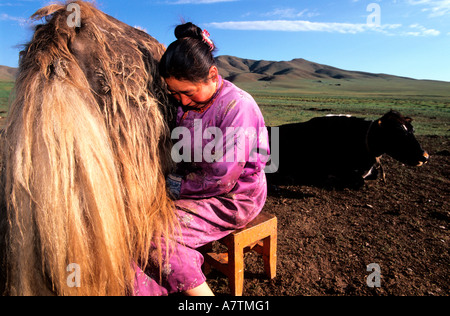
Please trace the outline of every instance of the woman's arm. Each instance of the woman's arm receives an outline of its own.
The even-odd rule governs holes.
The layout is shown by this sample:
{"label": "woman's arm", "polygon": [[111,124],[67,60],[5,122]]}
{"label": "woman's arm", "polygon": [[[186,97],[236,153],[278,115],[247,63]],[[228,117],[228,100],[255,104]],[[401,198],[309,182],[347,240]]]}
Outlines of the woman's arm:
{"label": "woman's arm", "polygon": [[[184,176],[181,182],[180,193],[180,198],[206,198],[230,193],[241,178],[246,176],[246,167],[250,161],[255,165],[262,164],[259,155],[259,149],[265,150],[268,154],[268,145],[267,132],[262,115],[255,101],[250,97],[232,101],[226,109],[219,127],[222,135],[222,139],[217,140],[214,152],[215,156],[215,160],[208,162],[204,162],[198,164],[199,168],[190,172]],[[256,170],[253,172],[259,172],[262,170]]]}

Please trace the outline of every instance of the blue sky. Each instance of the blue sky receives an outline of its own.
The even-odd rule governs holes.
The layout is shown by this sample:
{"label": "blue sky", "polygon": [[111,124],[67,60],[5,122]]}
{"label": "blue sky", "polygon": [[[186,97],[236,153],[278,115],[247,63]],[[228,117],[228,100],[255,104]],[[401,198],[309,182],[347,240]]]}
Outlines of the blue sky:
{"label": "blue sky", "polygon": [[[450,81],[450,0],[338,0],[334,1],[310,0],[132,0],[125,1],[112,0],[96,0],[97,6],[105,12],[133,26],[139,26],[166,46],[174,40],[173,30],[182,18],[208,30],[219,49],[217,55],[229,55],[258,60],[262,59],[279,61],[300,58],[344,69],[390,74],[415,78]],[[27,20],[37,9],[52,2],[47,0],[0,0],[0,64],[17,67],[19,45],[31,40],[32,29]]]}

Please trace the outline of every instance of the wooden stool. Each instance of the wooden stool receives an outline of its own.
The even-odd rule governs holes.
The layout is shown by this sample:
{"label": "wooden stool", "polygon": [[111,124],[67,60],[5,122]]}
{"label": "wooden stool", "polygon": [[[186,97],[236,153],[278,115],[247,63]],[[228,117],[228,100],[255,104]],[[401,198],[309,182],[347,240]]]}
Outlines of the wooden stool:
{"label": "wooden stool", "polygon": [[250,223],[245,228],[235,231],[221,240],[218,241],[227,247],[228,252],[216,254],[212,252],[212,242],[201,249],[205,259],[204,270],[207,275],[210,271],[212,267],[228,276],[231,294],[235,296],[242,296],[243,292],[244,278],[244,253],[248,252],[252,250],[263,255],[265,273],[271,279],[275,278],[276,274],[277,250],[277,218],[272,215],[261,213]]}

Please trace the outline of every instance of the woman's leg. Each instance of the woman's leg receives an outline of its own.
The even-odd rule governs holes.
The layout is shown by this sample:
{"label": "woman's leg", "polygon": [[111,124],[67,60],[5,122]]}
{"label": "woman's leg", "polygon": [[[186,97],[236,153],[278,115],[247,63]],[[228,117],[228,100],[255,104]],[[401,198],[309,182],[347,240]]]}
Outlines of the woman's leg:
{"label": "woman's leg", "polygon": [[185,295],[190,296],[214,296],[214,294],[206,282],[204,283],[198,287],[191,290],[188,290],[184,292]]}
{"label": "woman's leg", "polygon": [[[255,208],[251,201],[241,201],[223,198],[212,198],[203,200],[177,200],[177,212],[181,230],[174,237],[174,245],[170,252],[171,256],[168,260],[163,260],[161,271],[154,263],[159,261],[150,259],[150,266],[145,271],[147,275],[170,294],[180,292],[190,295],[212,295],[211,291],[206,283],[206,278],[201,270],[204,260],[203,256],[196,249],[210,242],[221,239],[233,231],[241,227],[257,216],[260,210]],[[163,243],[161,252],[165,254],[165,247]]]}

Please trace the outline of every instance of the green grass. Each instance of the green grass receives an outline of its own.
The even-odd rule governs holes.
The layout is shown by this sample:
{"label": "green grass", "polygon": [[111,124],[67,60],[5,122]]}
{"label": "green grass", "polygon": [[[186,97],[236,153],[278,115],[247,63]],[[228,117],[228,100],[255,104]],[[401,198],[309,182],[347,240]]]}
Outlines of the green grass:
{"label": "green grass", "polygon": [[[364,81],[344,80],[329,80],[325,81],[311,80],[283,81],[270,83],[264,82],[252,82],[236,83],[242,88],[252,94],[260,106],[268,126],[276,126],[288,123],[303,122],[315,117],[331,114],[348,114],[369,119],[377,119],[392,109],[413,118],[417,135],[433,135],[450,137],[450,83],[443,82],[408,80],[383,80],[373,79]],[[0,116],[5,117],[8,110],[10,94],[14,84],[13,82],[0,82]]]}
{"label": "green grass", "polygon": [[265,83],[237,83],[244,89],[253,95],[260,106],[268,126],[276,126],[288,123],[307,121],[312,118],[329,114],[348,114],[369,119],[377,119],[392,109],[413,118],[417,135],[427,135],[450,136],[450,83],[427,81],[405,80],[388,80],[346,81],[338,80],[323,82],[308,80],[293,82],[282,82],[269,84]]}
{"label": "green grass", "polygon": [[373,120],[379,118],[384,114],[391,110],[396,110],[405,115],[413,118],[416,131],[418,135],[429,135],[450,136],[450,101],[432,99],[432,98],[392,98],[347,97],[326,97],[322,96],[312,97],[286,97],[286,98],[255,94],[254,96],[261,108],[266,120],[266,124],[270,126],[275,126],[289,123],[306,121],[312,118],[329,114],[348,114]]}
{"label": "green grass", "polygon": [[0,128],[4,128],[6,121],[7,114],[8,114],[10,99],[11,92],[14,86],[14,82],[6,81],[0,81]]}
{"label": "green grass", "polygon": [[3,117],[8,110],[8,108],[9,98],[14,85],[14,82],[4,82],[0,81],[0,112]]}

